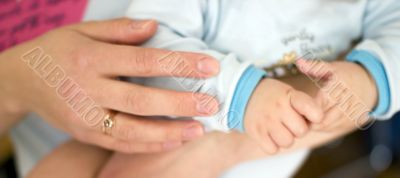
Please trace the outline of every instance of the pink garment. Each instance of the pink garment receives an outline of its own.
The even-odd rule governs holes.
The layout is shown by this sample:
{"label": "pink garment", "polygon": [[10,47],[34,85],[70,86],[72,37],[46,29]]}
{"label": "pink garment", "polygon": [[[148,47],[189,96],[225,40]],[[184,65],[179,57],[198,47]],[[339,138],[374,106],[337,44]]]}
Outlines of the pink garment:
{"label": "pink garment", "polygon": [[67,24],[75,23],[81,21],[83,15],[87,4],[87,0],[0,0],[0,51],[25,41],[29,40],[50,30]]}

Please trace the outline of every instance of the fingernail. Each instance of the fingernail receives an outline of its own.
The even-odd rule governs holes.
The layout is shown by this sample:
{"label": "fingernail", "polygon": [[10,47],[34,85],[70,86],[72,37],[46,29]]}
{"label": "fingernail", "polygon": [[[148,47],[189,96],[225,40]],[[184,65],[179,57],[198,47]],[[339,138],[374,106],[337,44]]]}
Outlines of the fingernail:
{"label": "fingernail", "polygon": [[183,138],[186,140],[192,140],[199,137],[203,135],[204,133],[203,127],[200,125],[193,125],[189,127],[184,130],[183,134]]}
{"label": "fingernail", "polygon": [[181,146],[182,144],[182,142],[178,141],[171,141],[163,143],[163,148],[166,150],[172,150],[177,148]]}
{"label": "fingernail", "polygon": [[154,20],[136,20],[131,23],[131,28],[135,30],[140,30],[145,29],[151,24],[155,22]]}
{"label": "fingernail", "polygon": [[205,58],[198,62],[197,67],[200,72],[209,75],[214,75],[218,73],[219,71],[219,64],[216,60],[209,58]]}

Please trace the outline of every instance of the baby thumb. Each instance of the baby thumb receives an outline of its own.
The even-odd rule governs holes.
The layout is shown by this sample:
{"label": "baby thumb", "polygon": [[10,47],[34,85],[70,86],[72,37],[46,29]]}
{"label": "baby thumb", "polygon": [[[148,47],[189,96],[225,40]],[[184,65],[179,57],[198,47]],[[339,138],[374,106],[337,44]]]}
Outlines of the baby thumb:
{"label": "baby thumb", "polygon": [[310,121],[314,123],[318,123],[322,122],[323,116],[323,110],[319,103],[310,96],[300,91],[294,90],[290,90],[289,95],[291,105],[294,110],[301,115],[305,117]]}

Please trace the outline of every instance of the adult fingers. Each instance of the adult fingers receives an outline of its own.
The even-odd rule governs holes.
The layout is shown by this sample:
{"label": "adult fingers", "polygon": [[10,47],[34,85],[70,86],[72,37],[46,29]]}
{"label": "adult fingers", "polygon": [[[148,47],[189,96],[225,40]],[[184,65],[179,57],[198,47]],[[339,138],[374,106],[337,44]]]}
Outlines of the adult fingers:
{"label": "adult fingers", "polygon": [[73,29],[90,37],[97,40],[112,43],[135,44],[140,44],[147,40],[153,36],[157,30],[157,22],[153,20],[134,20],[126,18],[119,18],[121,19],[116,19],[101,21],[94,21],[73,25],[67,28]]}
{"label": "adult fingers", "polygon": [[317,104],[317,102],[308,95],[302,92],[295,90],[290,90],[289,92],[290,100],[292,108],[300,114],[307,118],[310,121],[316,123],[320,123],[323,119],[323,111],[321,106]]}
{"label": "adult fingers", "polygon": [[[91,66],[95,67],[100,74],[111,76],[129,76],[142,77],[163,76],[186,77],[191,77],[204,78],[216,75],[219,71],[219,63],[213,58],[204,54],[185,52],[179,52],[160,49],[135,47],[133,46],[128,46],[109,44],[99,44],[92,52],[94,53],[91,59]],[[110,60],[112,59],[119,59],[117,60]]]}
{"label": "adult fingers", "polygon": [[102,86],[91,92],[93,99],[100,105],[107,108],[136,115],[149,116],[163,116],[167,115],[180,116],[208,116],[214,114],[218,111],[218,101],[212,97],[205,94],[189,92],[181,92],[148,87],[120,81],[111,80],[107,79],[108,80],[100,80],[97,84],[97,86]]}
{"label": "adult fingers", "polygon": [[131,115],[119,113],[114,117],[115,122],[115,126],[112,128],[111,133],[112,136],[120,140],[131,142],[157,142],[186,141],[196,139],[204,134],[204,130],[202,126],[199,122],[191,120],[166,120],[150,118],[143,118]]}

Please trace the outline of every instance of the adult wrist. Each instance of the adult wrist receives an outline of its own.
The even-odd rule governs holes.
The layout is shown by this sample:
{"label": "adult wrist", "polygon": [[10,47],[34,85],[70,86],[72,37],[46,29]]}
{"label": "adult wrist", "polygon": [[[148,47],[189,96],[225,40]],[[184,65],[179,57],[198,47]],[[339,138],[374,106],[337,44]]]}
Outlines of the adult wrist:
{"label": "adult wrist", "polygon": [[21,78],[23,74],[21,70],[23,64],[21,60],[13,54],[19,50],[10,49],[0,53],[0,80],[2,81],[0,84],[0,105],[2,114],[10,115],[15,116],[20,116],[26,114],[28,110],[25,105],[27,101],[24,101],[21,97],[27,93],[30,94],[31,92],[27,87],[23,90],[20,89],[21,84],[24,82]]}

